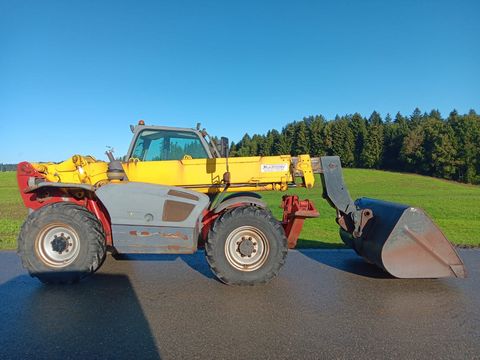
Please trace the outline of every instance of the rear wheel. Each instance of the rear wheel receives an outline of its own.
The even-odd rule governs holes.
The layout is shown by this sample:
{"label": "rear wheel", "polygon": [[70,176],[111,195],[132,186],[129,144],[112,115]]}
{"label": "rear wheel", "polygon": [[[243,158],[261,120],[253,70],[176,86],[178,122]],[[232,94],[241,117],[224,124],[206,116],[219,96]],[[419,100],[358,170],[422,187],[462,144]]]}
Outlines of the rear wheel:
{"label": "rear wheel", "polygon": [[209,233],[205,248],[207,259],[214,274],[224,283],[236,285],[253,285],[267,282],[277,275],[281,267],[284,263],[287,252],[287,240],[282,226],[267,210],[252,206],[245,206],[236,208],[227,212],[217,219]]}
{"label": "rear wheel", "polygon": [[71,203],[55,203],[44,207],[30,214],[21,229],[18,240],[18,252],[22,259],[23,266],[28,270],[31,276],[35,276],[44,283],[70,283],[78,281],[97,270],[103,262],[106,250],[105,239],[102,226],[96,217],[85,208]]}

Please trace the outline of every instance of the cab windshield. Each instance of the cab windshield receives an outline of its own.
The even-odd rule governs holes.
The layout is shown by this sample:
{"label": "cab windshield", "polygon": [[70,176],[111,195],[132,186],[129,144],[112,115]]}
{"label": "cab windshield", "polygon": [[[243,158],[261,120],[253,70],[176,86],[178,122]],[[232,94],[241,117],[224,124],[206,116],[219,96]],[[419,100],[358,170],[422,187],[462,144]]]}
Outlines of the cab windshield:
{"label": "cab windshield", "polygon": [[139,135],[136,140],[131,157],[144,161],[151,161],[174,160],[208,158],[207,153],[199,137],[193,132],[185,132],[169,130],[143,130]]}

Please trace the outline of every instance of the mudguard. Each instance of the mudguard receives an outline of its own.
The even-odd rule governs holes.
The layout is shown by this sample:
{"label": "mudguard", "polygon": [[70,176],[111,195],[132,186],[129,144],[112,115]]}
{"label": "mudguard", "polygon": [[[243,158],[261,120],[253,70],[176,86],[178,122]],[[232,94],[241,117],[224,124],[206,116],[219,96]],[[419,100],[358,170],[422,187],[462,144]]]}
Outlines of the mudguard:
{"label": "mudguard", "polygon": [[232,207],[238,204],[246,204],[253,205],[257,206],[261,208],[267,208],[267,204],[261,200],[257,197],[249,196],[230,196],[224,200],[217,206],[215,207],[214,211],[215,213],[219,213],[226,209],[230,207]]}

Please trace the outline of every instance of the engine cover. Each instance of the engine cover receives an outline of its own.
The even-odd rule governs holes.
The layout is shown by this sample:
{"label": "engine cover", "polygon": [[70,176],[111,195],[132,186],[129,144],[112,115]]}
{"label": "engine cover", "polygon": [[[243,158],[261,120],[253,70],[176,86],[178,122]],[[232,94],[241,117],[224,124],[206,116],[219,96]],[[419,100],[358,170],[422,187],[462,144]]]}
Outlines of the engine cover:
{"label": "engine cover", "polygon": [[120,182],[107,184],[97,189],[96,194],[108,211],[111,220],[113,245],[119,253],[193,253],[197,248],[200,222],[199,220],[203,211],[209,204],[209,197],[203,194],[181,188],[135,182]]}

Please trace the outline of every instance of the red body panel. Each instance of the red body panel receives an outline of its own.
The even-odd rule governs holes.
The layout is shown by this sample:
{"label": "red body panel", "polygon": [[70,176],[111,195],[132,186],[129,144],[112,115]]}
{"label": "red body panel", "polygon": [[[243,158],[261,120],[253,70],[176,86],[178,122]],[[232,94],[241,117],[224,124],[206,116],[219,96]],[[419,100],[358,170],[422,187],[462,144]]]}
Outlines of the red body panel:
{"label": "red body panel", "polygon": [[308,218],[318,217],[320,215],[310,200],[299,200],[298,196],[294,195],[284,195],[282,198],[282,202],[281,206],[284,210],[282,223],[287,237],[289,248],[293,248],[296,246],[298,238],[302,230],[305,219]]}
{"label": "red body panel", "polygon": [[40,173],[28,162],[21,162],[17,168],[17,181],[22,199],[26,207],[34,211],[49,204],[60,202],[70,202],[86,208],[96,216],[101,223],[104,229],[106,240],[106,244],[111,246],[112,242],[110,218],[107,211],[101,203],[92,192],[85,191],[84,197],[75,197],[68,189],[48,187],[29,192],[29,179],[44,179],[44,176]]}

